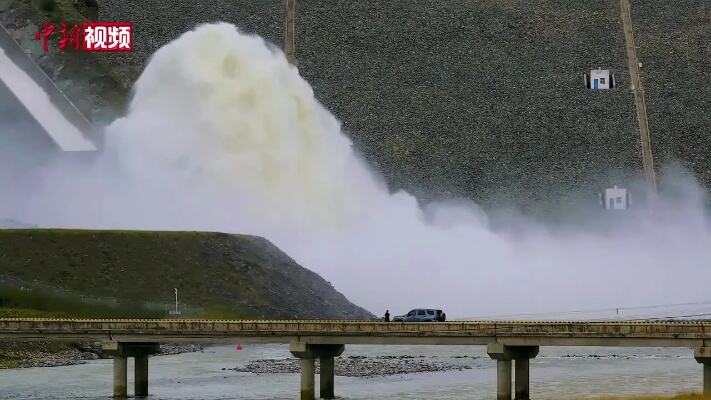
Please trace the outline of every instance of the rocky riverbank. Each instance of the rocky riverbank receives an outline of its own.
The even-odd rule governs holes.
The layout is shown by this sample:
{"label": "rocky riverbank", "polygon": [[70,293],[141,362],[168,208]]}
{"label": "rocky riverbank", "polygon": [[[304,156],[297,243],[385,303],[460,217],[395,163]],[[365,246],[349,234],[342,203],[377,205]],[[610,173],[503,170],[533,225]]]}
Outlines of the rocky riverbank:
{"label": "rocky riverbank", "polygon": [[[488,357],[468,355],[434,356],[412,355],[391,355],[374,357],[362,356],[335,357],[335,372],[336,376],[359,377],[373,377],[449,371],[460,371],[483,367],[490,362]],[[229,370],[242,373],[263,374],[277,374],[300,373],[299,359],[290,358],[282,359],[263,359],[253,360],[235,368],[223,368],[223,370]],[[581,358],[594,360],[617,359],[642,359],[651,357],[658,358],[679,358],[684,356],[678,355],[656,355],[652,356],[644,354],[606,354],[567,354],[552,356],[539,356],[538,359],[547,358],[562,359]],[[316,366],[316,373],[320,372],[317,361]]]}
{"label": "rocky riverbank", "polygon": [[[1,342],[0,347],[0,369],[15,368],[52,367],[80,364],[89,360],[112,358],[102,351],[100,343],[73,343],[51,342]],[[162,344],[161,349],[161,355],[177,354],[189,352],[201,351],[205,346],[190,344]]]}
{"label": "rocky riverbank", "polygon": [[[335,372],[336,376],[359,377],[371,377],[447,371],[460,371],[474,368],[476,366],[470,361],[480,358],[475,356],[461,356],[444,358],[419,356],[401,355],[399,356],[381,356],[375,357],[357,356],[339,357],[335,359]],[[258,374],[300,373],[299,359],[261,359],[250,361],[246,365],[226,370]],[[315,371],[319,372],[318,362]]]}

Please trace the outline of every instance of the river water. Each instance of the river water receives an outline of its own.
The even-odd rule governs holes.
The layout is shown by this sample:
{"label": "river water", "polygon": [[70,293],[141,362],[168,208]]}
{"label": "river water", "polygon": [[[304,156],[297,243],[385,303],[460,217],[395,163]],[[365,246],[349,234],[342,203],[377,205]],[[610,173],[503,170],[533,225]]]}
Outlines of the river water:
{"label": "river water", "polygon": [[[636,349],[602,348],[542,348],[539,356],[531,362],[531,392],[538,399],[565,399],[606,395],[669,394],[702,390],[702,367],[693,359],[691,350],[646,348]],[[150,358],[150,399],[202,400],[233,399],[297,399],[299,391],[299,374],[268,374],[260,375],[223,370],[243,365],[252,360],[290,358],[287,345],[246,345],[239,352],[232,346],[208,347],[202,352]],[[365,356],[370,357],[407,355],[424,356],[423,360],[437,360],[471,366],[465,370],[363,378],[336,376],[336,394],[342,399],[495,399],[496,363],[490,360],[481,346],[347,346],[344,356]],[[112,385],[112,360],[96,360],[74,366],[0,371],[0,399],[110,399]],[[129,360],[129,393],[132,393],[132,362]]]}

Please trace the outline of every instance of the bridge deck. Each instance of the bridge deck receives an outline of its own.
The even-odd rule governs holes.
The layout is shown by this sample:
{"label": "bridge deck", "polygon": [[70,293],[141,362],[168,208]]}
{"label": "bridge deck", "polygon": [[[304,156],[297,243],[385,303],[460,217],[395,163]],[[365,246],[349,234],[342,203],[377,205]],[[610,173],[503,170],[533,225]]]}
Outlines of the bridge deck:
{"label": "bridge deck", "polygon": [[683,321],[650,322],[628,321],[607,322],[603,321],[455,321],[440,323],[413,323],[362,321],[309,320],[264,321],[260,320],[189,320],[185,319],[165,320],[120,319],[109,320],[35,319],[0,319],[0,339],[23,340],[114,340],[130,342],[175,342],[228,343],[239,339],[244,341],[282,343],[304,341],[312,343],[361,344],[461,344],[482,345],[497,342],[513,345],[565,346],[624,346],[701,347],[711,345],[711,322]]}

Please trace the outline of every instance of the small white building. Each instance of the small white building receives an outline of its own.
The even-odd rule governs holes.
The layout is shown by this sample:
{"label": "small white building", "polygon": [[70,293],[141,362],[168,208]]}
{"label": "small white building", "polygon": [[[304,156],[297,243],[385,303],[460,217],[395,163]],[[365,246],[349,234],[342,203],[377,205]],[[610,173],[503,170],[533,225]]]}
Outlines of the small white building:
{"label": "small white building", "polygon": [[598,69],[596,70],[591,70],[589,75],[586,74],[586,82],[587,88],[595,90],[604,90],[614,88],[616,85],[615,78],[613,74],[611,74],[609,70]]}
{"label": "small white building", "polygon": [[613,188],[609,188],[604,190],[600,195],[601,204],[605,210],[625,210],[631,207],[631,197],[626,188],[619,188],[615,185]]}

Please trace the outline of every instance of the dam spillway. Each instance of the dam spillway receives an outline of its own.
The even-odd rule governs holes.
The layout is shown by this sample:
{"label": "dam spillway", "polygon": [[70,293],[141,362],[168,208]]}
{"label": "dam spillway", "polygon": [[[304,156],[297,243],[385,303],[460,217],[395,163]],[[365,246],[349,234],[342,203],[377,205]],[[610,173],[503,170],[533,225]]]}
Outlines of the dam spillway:
{"label": "dam spillway", "polygon": [[32,130],[40,130],[45,133],[59,150],[66,151],[95,151],[98,147],[91,141],[95,131],[92,125],[87,119],[61,91],[53,82],[13,39],[8,31],[0,25],[0,97],[2,101],[3,109],[8,108],[23,109],[24,112],[16,113],[13,119],[27,120],[33,119],[29,122],[24,122],[25,127],[21,130],[22,136],[33,134]]}

